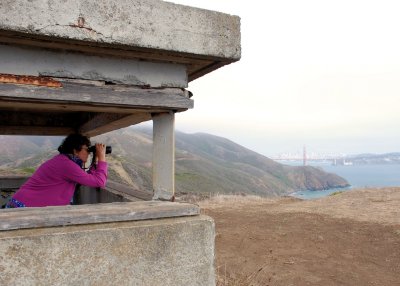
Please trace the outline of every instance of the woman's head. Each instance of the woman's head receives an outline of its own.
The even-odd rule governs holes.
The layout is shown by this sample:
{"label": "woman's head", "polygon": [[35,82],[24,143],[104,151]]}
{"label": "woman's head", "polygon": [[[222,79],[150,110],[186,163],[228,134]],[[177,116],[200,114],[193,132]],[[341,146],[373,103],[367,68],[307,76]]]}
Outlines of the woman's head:
{"label": "woman's head", "polygon": [[74,155],[78,157],[84,162],[86,162],[88,158],[89,153],[87,149],[91,144],[90,140],[87,137],[80,134],[71,134],[65,138],[60,146],[58,147],[58,151],[62,154],[70,154]]}

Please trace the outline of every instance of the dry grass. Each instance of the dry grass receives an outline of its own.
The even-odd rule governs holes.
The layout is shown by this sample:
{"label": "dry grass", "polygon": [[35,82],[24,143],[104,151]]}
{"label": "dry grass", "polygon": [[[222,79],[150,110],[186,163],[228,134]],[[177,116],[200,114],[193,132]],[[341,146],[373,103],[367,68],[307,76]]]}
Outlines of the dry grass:
{"label": "dry grass", "polygon": [[270,202],[274,202],[279,199],[282,199],[282,197],[272,198],[273,199],[254,195],[238,194],[229,194],[209,193],[205,194],[203,193],[199,194],[193,193],[186,193],[184,194],[177,194],[176,201],[181,202],[185,202],[189,203],[198,204],[204,207],[216,206],[221,204],[228,205],[240,205],[244,203],[252,203],[263,202],[261,203]]}
{"label": "dry grass", "polygon": [[279,286],[288,285],[322,285],[329,286],[344,285],[353,286],[376,285],[386,286],[399,285],[400,277],[399,249],[400,237],[400,188],[385,188],[383,189],[369,189],[349,191],[314,200],[302,200],[290,197],[272,199],[255,196],[227,195],[215,195],[199,202],[202,212],[215,220],[216,234],[216,262],[215,266],[217,286],[246,285],[250,286],[273,285]]}
{"label": "dry grass", "polygon": [[211,206],[225,204],[232,205],[236,205],[236,206],[240,204],[247,203],[268,202],[274,201],[277,199],[272,199],[259,196],[251,195],[232,195],[220,194],[216,194],[206,199],[199,201],[198,203],[202,206],[213,207]]}

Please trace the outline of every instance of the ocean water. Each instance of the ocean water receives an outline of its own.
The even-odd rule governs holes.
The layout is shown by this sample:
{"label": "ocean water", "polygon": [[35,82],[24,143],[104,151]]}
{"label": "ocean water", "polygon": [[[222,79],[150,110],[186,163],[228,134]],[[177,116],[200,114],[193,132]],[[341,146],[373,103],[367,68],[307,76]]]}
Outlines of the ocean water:
{"label": "ocean water", "polygon": [[[304,199],[312,199],[326,196],[337,191],[348,191],[356,188],[375,187],[391,187],[400,186],[400,164],[372,165],[354,165],[346,166],[340,165],[334,166],[327,162],[310,162],[308,165],[321,168],[327,172],[334,173],[346,179],[352,187],[341,189],[332,189],[320,191],[305,191],[297,192],[291,195]],[[298,161],[292,161],[290,162],[280,162],[289,165],[301,165],[302,162]]]}

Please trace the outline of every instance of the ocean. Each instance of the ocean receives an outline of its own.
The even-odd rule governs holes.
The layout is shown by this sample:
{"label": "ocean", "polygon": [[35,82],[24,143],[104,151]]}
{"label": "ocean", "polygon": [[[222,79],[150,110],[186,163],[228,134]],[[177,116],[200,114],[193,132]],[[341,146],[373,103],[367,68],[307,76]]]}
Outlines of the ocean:
{"label": "ocean", "polygon": [[[304,199],[312,199],[326,196],[337,191],[348,191],[356,188],[377,187],[389,187],[400,186],[400,164],[366,165],[350,165],[346,166],[340,165],[333,166],[330,162],[309,162],[310,166],[318,167],[327,172],[334,173],[346,179],[352,187],[341,189],[331,189],[320,191],[301,191],[292,194],[293,196]],[[288,161],[282,162],[279,163],[290,165],[301,165],[302,161]]]}

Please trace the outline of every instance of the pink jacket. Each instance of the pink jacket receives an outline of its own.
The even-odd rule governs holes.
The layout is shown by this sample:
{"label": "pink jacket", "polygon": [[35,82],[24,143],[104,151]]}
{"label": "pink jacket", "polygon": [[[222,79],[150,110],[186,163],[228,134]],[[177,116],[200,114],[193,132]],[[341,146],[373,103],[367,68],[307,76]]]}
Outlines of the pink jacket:
{"label": "pink jacket", "polygon": [[59,154],[42,164],[29,179],[14,195],[13,198],[23,203],[28,207],[38,207],[51,206],[68,205],[73,197],[76,184],[85,185],[91,187],[104,187],[107,179],[107,163],[102,161],[98,162],[96,169],[91,169],[88,174],[78,166],[78,165],[65,155]]}

